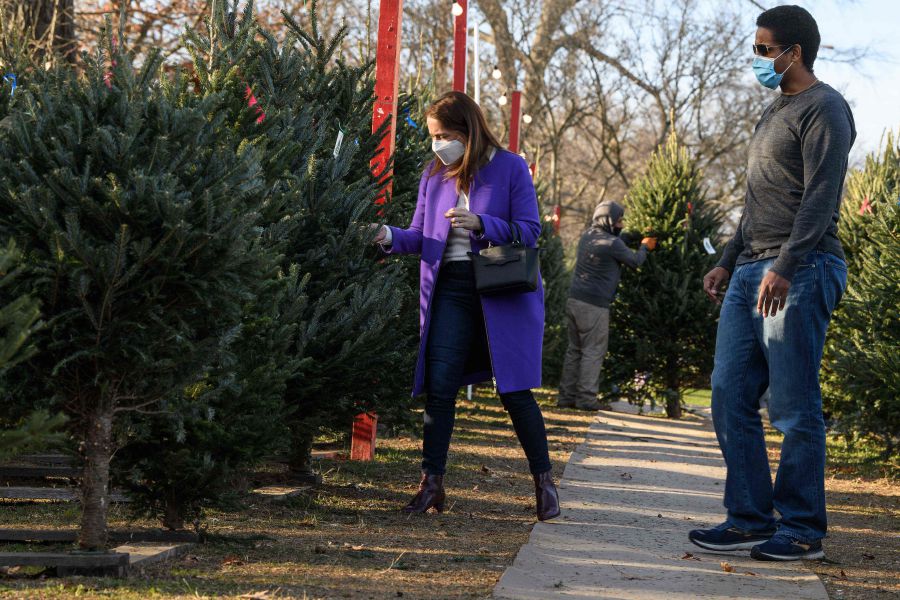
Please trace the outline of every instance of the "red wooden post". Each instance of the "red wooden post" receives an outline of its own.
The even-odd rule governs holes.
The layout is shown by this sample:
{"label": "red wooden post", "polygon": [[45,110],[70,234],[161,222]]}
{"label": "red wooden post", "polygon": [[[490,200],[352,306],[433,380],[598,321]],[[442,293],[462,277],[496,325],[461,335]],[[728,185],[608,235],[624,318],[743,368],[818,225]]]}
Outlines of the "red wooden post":
{"label": "red wooden post", "polygon": [[[392,156],[395,147],[398,95],[401,29],[402,23],[402,0],[380,0],[376,62],[375,100],[372,123],[372,132],[376,131],[389,119],[389,125],[385,136],[381,141],[378,154],[374,157],[370,165],[372,172],[378,174],[382,172]],[[375,457],[377,413],[360,413],[355,417],[352,428],[351,451],[351,460],[369,461]],[[392,171],[385,174],[387,178],[382,192],[376,200],[376,204],[384,204],[392,191]]]}
{"label": "red wooden post", "polygon": [[466,71],[467,53],[467,21],[468,13],[467,0],[456,0],[456,3],[461,7],[462,11],[460,15],[454,17],[454,49],[453,72],[453,90],[465,93],[467,85],[467,75]]}
{"label": "red wooden post", "polygon": [[[373,173],[380,173],[385,167],[394,151],[396,132],[396,121],[400,55],[400,47],[402,16],[402,0],[380,0],[376,61],[375,99],[372,126],[372,132],[376,131],[387,120],[391,121],[385,137],[379,147],[380,151],[370,164]],[[376,201],[377,205],[384,204],[392,189],[392,172],[388,172],[384,190]]]}
{"label": "red wooden post", "polygon": [[350,459],[357,461],[370,461],[374,459],[375,449],[377,422],[378,418],[375,413],[360,413],[354,419],[352,431],[352,438]]}
{"label": "red wooden post", "polygon": [[510,125],[509,134],[509,150],[515,153],[519,153],[519,138],[521,111],[521,92],[517,90],[512,92],[511,107]]}

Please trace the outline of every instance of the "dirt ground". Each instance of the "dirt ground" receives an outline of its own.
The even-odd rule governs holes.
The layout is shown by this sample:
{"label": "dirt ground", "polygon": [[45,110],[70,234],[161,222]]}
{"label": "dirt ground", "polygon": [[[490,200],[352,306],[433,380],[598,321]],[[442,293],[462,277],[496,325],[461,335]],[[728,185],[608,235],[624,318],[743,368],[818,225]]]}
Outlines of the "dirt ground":
{"label": "dirt ground", "polygon": [[[29,570],[0,578],[0,598],[266,598],[441,599],[486,598],[529,534],[535,521],[533,488],[525,461],[507,416],[493,394],[478,394],[474,402],[460,401],[447,478],[448,511],[443,514],[405,515],[399,511],[417,487],[420,440],[412,435],[380,439],[376,460],[370,464],[331,459],[321,462],[325,482],[306,495],[281,504],[247,497],[242,509],[207,513],[208,541],[192,548],[185,556],[122,579],[76,577],[48,578]],[[895,469],[878,472],[862,469],[839,454],[831,457],[826,484],[830,511],[830,533],[825,545],[828,561],[809,563],[824,581],[831,599],[868,600],[900,597],[900,494]],[[539,394],[546,421],[554,470],[558,476],[592,420],[592,414],[555,408],[552,393]],[[0,504],[0,527],[72,527],[79,517],[76,504]],[[128,522],[123,509],[116,504],[111,515],[111,527],[154,526],[148,521]],[[770,452],[774,463],[778,455],[778,438],[770,436]],[[271,468],[262,476],[277,480],[277,469]]]}
{"label": "dirt ground", "polygon": [[[822,579],[831,600],[868,600],[900,598],[900,485],[897,480],[897,460],[873,461],[881,467],[874,468],[870,459],[867,466],[860,465],[840,447],[836,440],[830,439],[826,476],[826,496],[830,529],[824,544],[826,555],[825,561],[812,561],[807,564]],[[771,459],[774,465],[779,456],[780,440],[771,434],[768,439]]]}
{"label": "dirt ground", "polygon": [[[273,598],[402,598],[427,599],[486,598],[527,537],[535,521],[533,483],[510,423],[497,398],[487,394],[460,403],[445,483],[449,508],[444,514],[407,515],[398,511],[414,493],[418,483],[420,440],[413,437],[379,439],[376,462],[322,461],[324,483],[310,495],[282,504],[255,500],[240,512],[209,511],[208,522],[211,541],[194,547],[186,556],[122,580],[91,578],[29,578],[22,575],[0,580],[0,597],[33,598],[153,598],[240,597]],[[589,425],[592,415],[580,411],[556,409],[550,396],[541,395],[554,469],[558,476]],[[63,505],[20,505],[0,507],[0,527],[50,521],[70,526],[78,512]],[[121,525],[121,515],[113,517],[113,525]]]}

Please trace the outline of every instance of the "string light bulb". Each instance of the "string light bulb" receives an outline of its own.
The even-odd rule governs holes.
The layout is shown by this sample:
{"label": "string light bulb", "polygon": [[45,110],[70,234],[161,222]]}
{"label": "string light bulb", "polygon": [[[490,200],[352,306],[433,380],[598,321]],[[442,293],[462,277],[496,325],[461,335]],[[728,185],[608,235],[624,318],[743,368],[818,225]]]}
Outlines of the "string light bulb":
{"label": "string light bulb", "polygon": [[453,16],[458,17],[462,15],[464,11],[464,10],[460,3],[456,1],[454,1],[452,7],[452,12]]}
{"label": "string light bulb", "polygon": [[505,92],[504,92],[499,99],[498,102],[500,106],[504,106],[506,105],[508,100]]}
{"label": "string light bulb", "polygon": [[530,124],[533,120],[531,115],[527,113],[523,115],[522,119],[525,124]]}
{"label": "string light bulb", "polygon": [[492,75],[493,79],[498,80],[501,78],[502,74],[498,66],[495,66],[492,72]]}

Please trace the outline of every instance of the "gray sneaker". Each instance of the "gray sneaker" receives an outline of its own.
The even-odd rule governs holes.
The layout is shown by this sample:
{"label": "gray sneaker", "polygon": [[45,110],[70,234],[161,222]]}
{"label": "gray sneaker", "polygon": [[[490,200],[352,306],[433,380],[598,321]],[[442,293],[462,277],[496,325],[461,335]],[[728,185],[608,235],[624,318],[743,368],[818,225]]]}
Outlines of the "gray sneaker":
{"label": "gray sneaker", "polygon": [[596,400],[591,401],[593,402],[577,402],[576,407],[581,410],[590,411],[597,411],[602,410],[606,407]]}
{"label": "gray sneaker", "polygon": [[557,401],[557,408],[572,408],[576,407],[576,403],[574,399],[564,397],[560,395]]}

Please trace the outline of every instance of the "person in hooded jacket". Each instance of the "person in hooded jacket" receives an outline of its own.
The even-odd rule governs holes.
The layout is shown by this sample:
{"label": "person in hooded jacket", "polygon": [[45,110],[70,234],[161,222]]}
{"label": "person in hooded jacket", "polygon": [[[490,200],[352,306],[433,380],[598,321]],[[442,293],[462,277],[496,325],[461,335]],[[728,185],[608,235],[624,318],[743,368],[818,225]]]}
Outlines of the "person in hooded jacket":
{"label": "person in hooded jacket", "polygon": [[636,269],[646,260],[647,252],[656,246],[656,238],[644,237],[640,250],[632,251],[620,237],[624,224],[624,208],[616,202],[606,201],[599,204],[594,211],[591,226],[582,234],[578,247],[576,264],[567,300],[568,342],[557,405],[564,408],[574,407],[585,410],[599,410],[602,406],[598,400],[599,378],[608,345],[609,331],[609,308],[615,296],[621,273],[621,265]]}

